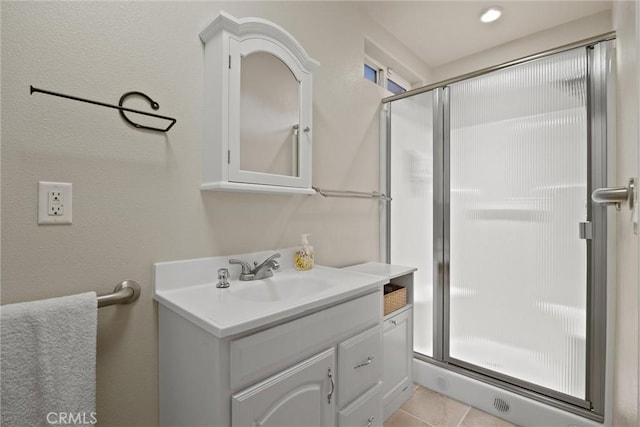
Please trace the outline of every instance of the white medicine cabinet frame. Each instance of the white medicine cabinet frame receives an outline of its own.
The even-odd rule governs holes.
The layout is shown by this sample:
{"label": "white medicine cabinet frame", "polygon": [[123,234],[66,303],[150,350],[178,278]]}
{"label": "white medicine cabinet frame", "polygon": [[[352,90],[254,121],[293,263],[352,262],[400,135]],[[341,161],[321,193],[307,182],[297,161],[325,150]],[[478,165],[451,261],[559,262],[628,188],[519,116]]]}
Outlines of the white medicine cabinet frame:
{"label": "white medicine cabinet frame", "polygon": [[[219,16],[199,34],[204,46],[205,74],[204,83],[204,126],[203,177],[202,190],[236,191],[278,193],[316,194],[312,187],[312,73],[320,64],[309,56],[299,42],[283,28],[267,20],[252,17],[238,19],[222,11]],[[287,127],[292,145],[290,156],[291,173],[270,173],[260,170],[242,169],[241,126],[250,126],[261,121],[268,122],[266,117],[246,117],[241,114],[241,90],[243,58],[256,53],[266,53],[280,60],[286,67],[299,86],[297,104],[299,108],[299,121]],[[277,117],[278,112],[272,108],[263,110],[271,117]],[[268,70],[264,70],[265,85],[270,77]],[[255,158],[261,156],[260,152],[248,153]],[[245,157],[248,149],[245,145]]]}

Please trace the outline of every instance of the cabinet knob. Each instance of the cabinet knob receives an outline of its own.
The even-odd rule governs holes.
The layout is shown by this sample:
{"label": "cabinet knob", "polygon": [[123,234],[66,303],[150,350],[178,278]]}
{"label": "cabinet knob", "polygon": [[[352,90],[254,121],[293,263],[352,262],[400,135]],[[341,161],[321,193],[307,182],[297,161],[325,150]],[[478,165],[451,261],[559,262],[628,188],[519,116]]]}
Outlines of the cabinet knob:
{"label": "cabinet knob", "polygon": [[397,321],[395,320],[391,320],[391,323],[395,326],[397,326]]}
{"label": "cabinet knob", "polygon": [[367,421],[368,421],[367,427],[371,427],[375,418],[373,417],[375,416],[370,416],[372,417],[369,417]]}

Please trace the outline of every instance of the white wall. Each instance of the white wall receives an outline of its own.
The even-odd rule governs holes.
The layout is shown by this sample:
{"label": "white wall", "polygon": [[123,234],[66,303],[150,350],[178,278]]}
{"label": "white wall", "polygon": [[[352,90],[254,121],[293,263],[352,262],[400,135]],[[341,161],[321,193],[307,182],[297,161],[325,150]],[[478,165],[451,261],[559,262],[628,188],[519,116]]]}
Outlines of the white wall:
{"label": "white wall", "polygon": [[[638,236],[633,234],[630,211],[625,209],[616,214],[617,222],[617,266],[616,271],[617,279],[616,343],[614,352],[613,419],[613,426],[638,426],[640,421],[638,414],[638,287]],[[616,185],[624,185],[629,177],[638,176],[638,76],[639,72],[637,31],[635,15],[637,5],[633,2],[615,2],[613,12],[613,24],[617,34],[617,55],[616,59],[617,73],[617,181]]]}
{"label": "white wall", "polygon": [[437,67],[432,70],[433,83],[439,81],[510,61],[564,45],[594,36],[612,31],[611,11],[607,10],[603,12],[580,19],[542,31],[460,59]]}
{"label": "white wall", "polygon": [[[237,2],[224,4],[211,2],[2,2],[2,123],[2,304],[94,291],[107,294],[122,279],[136,279],[144,289],[136,305],[101,309],[99,315],[97,377],[97,406],[100,425],[153,425],[157,423],[157,317],[151,295],[153,262],[273,249],[297,245],[300,233],[312,233],[318,264],[337,266],[378,259],[378,202],[366,200],[200,192],[203,118],[203,47],[197,35],[222,9],[238,17],[257,16],[271,20],[291,32],[321,65],[314,77],[314,139],[313,184],[332,189],[378,190],[379,127],[378,116],[383,90],[362,78],[364,35],[381,32],[350,3]],[[177,117],[177,123],[166,135],[131,129],[113,110],[39,94],[29,95],[29,85],[115,104],[124,91],[144,91],[161,105],[158,113]],[[73,182],[73,226],[37,226],[37,180]],[[149,108],[142,103],[131,103],[132,107]]]}
{"label": "white wall", "polygon": [[361,9],[361,17],[363,25],[365,29],[365,36],[368,41],[365,51],[378,61],[382,61],[388,66],[397,71],[403,77],[409,80],[413,87],[418,87],[423,85],[432,80],[431,69],[422,59],[416,56],[399,40],[392,34],[373,20],[367,12]]}

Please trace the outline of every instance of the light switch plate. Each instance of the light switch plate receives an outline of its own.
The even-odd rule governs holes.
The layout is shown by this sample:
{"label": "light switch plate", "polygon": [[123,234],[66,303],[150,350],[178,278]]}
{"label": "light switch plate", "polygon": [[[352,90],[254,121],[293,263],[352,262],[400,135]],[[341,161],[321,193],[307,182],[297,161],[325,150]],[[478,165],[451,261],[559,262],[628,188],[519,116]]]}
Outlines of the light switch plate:
{"label": "light switch plate", "polygon": [[38,224],[72,224],[72,183],[51,182],[39,181],[38,190]]}

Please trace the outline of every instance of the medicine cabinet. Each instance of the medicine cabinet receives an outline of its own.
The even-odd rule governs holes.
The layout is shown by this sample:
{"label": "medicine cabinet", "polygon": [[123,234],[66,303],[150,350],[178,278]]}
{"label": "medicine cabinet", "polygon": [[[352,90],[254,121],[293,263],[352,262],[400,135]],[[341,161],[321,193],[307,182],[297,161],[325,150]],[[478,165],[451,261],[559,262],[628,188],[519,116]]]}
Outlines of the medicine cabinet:
{"label": "medicine cabinet", "polygon": [[276,24],[260,18],[236,18],[221,11],[219,16],[199,34],[205,49],[203,181],[201,189],[208,190],[314,194],[312,187],[312,73],[319,65],[288,32]]}

